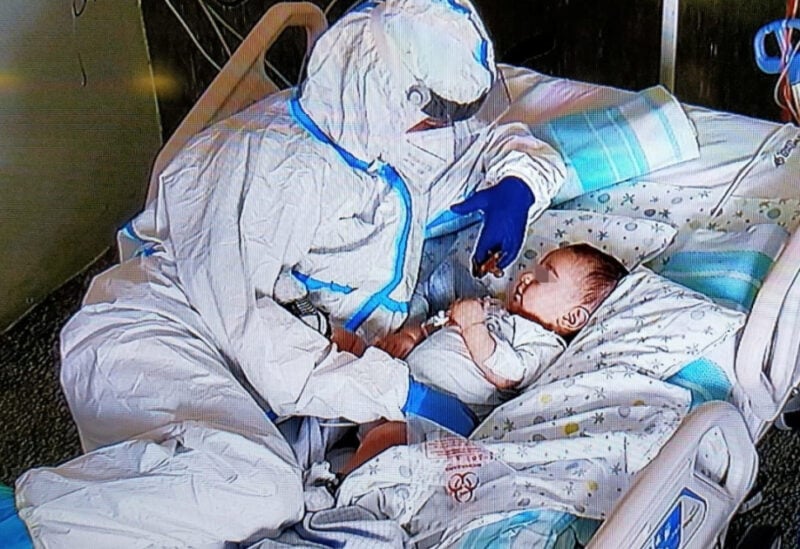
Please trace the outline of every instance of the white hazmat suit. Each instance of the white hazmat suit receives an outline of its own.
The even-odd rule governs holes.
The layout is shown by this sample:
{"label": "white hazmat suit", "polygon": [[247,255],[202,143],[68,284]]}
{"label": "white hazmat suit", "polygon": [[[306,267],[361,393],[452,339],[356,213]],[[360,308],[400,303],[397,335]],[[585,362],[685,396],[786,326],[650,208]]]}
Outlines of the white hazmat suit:
{"label": "white hazmat suit", "polygon": [[485,97],[497,76],[491,45],[474,9],[464,1],[391,0],[365,3],[344,16],[315,44],[301,89],[269,97],[198,134],[161,173],[156,196],[122,233],[137,242],[135,255],[94,279],[83,306],[63,330],[61,381],[87,454],[59,467],[30,470],[17,481],[17,506],[38,547],[222,546],[222,542],[260,539],[301,518],[303,513],[302,473],[289,446],[264,412],[366,421],[400,418],[409,387],[406,365],[371,347],[360,359],[341,351],[274,301],[275,283],[288,277],[303,283],[315,305],[329,313],[332,320],[370,340],[402,325],[415,284],[426,226],[469,193],[512,175],[525,181],[535,198],[531,219],[547,206],[564,177],[559,156],[520,125],[480,126],[475,119],[440,128],[408,132],[427,117],[418,104],[430,94],[464,105]]}

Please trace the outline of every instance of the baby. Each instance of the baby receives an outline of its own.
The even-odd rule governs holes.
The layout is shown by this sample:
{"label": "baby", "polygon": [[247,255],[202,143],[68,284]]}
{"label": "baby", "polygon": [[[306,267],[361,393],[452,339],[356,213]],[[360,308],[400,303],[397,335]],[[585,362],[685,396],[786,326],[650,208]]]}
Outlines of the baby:
{"label": "baby", "polygon": [[[495,407],[535,381],[538,376],[566,347],[565,341],[576,334],[627,271],[617,260],[587,244],[576,244],[557,249],[545,255],[534,269],[521,273],[505,304],[493,298],[463,299],[457,301],[448,309],[444,326],[432,333],[433,321],[405,328],[383,339],[376,345],[391,355],[406,360],[413,378],[457,397],[482,419]],[[374,427],[365,434],[355,455],[345,468],[345,474],[387,447],[405,442],[405,425],[401,422],[387,422]]]}

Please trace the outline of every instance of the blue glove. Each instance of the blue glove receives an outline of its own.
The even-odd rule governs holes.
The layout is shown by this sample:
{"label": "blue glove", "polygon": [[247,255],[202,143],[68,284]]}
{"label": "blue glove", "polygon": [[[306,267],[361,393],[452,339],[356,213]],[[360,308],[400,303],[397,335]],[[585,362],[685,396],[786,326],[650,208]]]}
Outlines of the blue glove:
{"label": "blue glove", "polygon": [[450,210],[459,215],[466,215],[479,210],[483,213],[483,223],[473,258],[474,265],[485,265],[493,255],[499,252],[500,258],[496,264],[501,270],[510,265],[518,254],[523,243],[527,222],[528,211],[535,201],[535,197],[527,185],[519,178],[510,176],[502,179],[499,183],[491,187],[477,192],[462,202],[451,206]]}
{"label": "blue glove", "polygon": [[464,437],[468,436],[474,429],[477,424],[477,418],[470,409],[456,398],[436,390],[409,377],[409,389],[406,402],[401,410],[406,415],[416,415],[430,420]]}

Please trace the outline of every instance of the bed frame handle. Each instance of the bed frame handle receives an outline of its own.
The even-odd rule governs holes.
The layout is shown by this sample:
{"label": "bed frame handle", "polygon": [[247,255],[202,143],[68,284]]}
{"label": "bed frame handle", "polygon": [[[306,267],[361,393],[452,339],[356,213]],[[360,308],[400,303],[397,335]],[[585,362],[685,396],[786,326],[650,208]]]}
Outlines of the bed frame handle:
{"label": "bed frame handle", "polygon": [[[701,405],[686,417],[676,432],[664,446],[654,460],[637,474],[632,484],[589,543],[586,549],[597,549],[611,547],[650,548],[676,506],[681,506],[680,525],[684,529],[681,547],[712,548],[720,533],[720,525],[728,523],[754,484],[758,466],[758,456],[743,417],[735,406],[726,402],[717,401]],[[719,429],[728,451],[728,467],[721,481],[714,481],[696,469],[696,463],[701,441],[713,429]],[[689,516],[690,510],[679,502],[686,498],[694,502],[696,515]],[[699,519],[702,523],[695,528],[691,523]],[[687,543],[686,534],[692,534]]]}

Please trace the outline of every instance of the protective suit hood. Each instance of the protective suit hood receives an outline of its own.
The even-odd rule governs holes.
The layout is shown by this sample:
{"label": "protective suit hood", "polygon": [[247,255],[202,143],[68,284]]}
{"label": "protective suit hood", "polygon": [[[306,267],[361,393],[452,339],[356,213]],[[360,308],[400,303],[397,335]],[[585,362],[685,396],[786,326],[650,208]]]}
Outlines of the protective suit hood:
{"label": "protective suit hood", "polygon": [[437,96],[458,103],[465,104],[478,100],[488,92],[496,76],[493,47],[473,6],[464,0],[387,0],[383,2],[366,2],[345,15],[324,34],[315,45],[309,59],[306,78],[301,87],[300,102],[303,109],[320,129],[338,145],[356,157],[367,162],[380,158],[391,163],[399,161],[397,143],[404,138],[405,132],[426,118],[414,93],[408,93],[416,87],[427,88]]}

